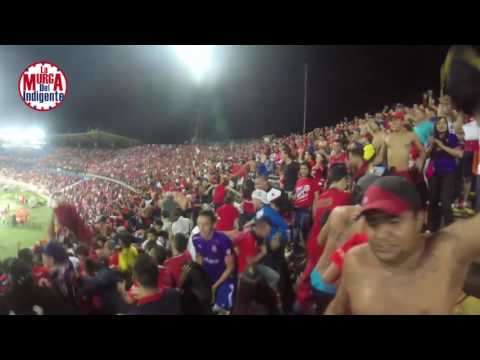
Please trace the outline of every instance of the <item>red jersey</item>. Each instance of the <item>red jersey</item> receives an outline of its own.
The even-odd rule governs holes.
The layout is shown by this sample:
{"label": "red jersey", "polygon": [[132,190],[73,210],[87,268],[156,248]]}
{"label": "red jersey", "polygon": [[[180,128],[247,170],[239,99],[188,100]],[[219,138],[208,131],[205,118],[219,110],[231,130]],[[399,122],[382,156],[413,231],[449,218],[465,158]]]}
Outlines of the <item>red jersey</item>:
{"label": "red jersey", "polygon": [[295,188],[295,197],[294,206],[297,208],[310,208],[313,204],[315,192],[317,192],[320,190],[318,184],[314,179],[310,178],[299,178],[296,183]]}
{"label": "red jersey", "polygon": [[244,200],[243,205],[243,210],[245,214],[252,214],[256,212],[252,201],[250,200]]}
{"label": "red jersey", "polygon": [[235,221],[239,218],[240,214],[238,210],[233,205],[229,204],[224,204],[217,209],[216,212],[218,216],[218,221],[216,225],[216,230],[223,231],[230,231],[234,229],[234,225]]}
{"label": "red jersey", "polygon": [[352,248],[354,247],[368,242],[368,238],[367,234],[360,233],[353,236],[345,243],[334,252],[331,256],[331,260],[341,271],[343,268],[343,262],[345,254]]}
{"label": "red jersey", "polygon": [[232,176],[237,176],[235,175],[233,174],[237,174],[241,172],[242,168],[241,166],[237,164],[233,164],[231,168],[231,169],[230,173],[231,171]]}
{"label": "red jersey", "polygon": [[313,179],[316,181],[320,188],[321,190],[322,188],[323,183],[324,185],[325,180],[323,177],[323,173],[324,171],[323,166],[321,166],[317,169],[313,169],[312,172]]}
{"label": "red jersey", "polygon": [[[162,290],[164,289],[171,288],[172,284],[172,279],[170,274],[164,266],[158,266],[158,277],[157,284],[158,288]],[[130,288],[127,293],[133,300],[133,290],[139,287],[139,286],[138,282],[134,281],[133,285]]]}
{"label": "red jersey", "polygon": [[239,168],[234,172],[232,170],[232,176],[235,177],[242,178],[246,176],[249,170],[249,165],[247,164],[245,164]]}
{"label": "red jersey", "polygon": [[213,203],[216,205],[222,205],[224,201],[224,199],[226,195],[226,187],[223,185],[218,185],[215,189],[213,195]]}
{"label": "red jersey", "polygon": [[317,208],[314,217],[314,223],[309,235],[307,242],[307,250],[310,257],[316,260],[321,256],[322,248],[317,243],[317,238],[321,230],[321,220],[326,210],[332,210],[338,206],[351,205],[351,197],[350,193],[334,188],[330,188],[321,195],[320,196],[317,202]]}
{"label": "red jersey", "polygon": [[336,164],[343,164],[347,163],[348,158],[346,153],[342,151],[338,154],[334,155],[331,155],[329,161],[329,165],[330,167]]}
{"label": "red jersey", "polygon": [[180,282],[180,278],[182,273],[183,266],[192,260],[189,252],[185,251],[184,253],[174,257],[167,259],[164,264],[168,272],[175,281],[175,286],[178,286]]}
{"label": "red jersey", "polygon": [[108,260],[108,264],[110,268],[118,268],[119,264],[119,254],[120,253],[116,252],[110,256]]}
{"label": "red jersey", "polygon": [[161,289],[171,288],[172,286],[172,276],[165,266],[158,266],[159,273],[158,274],[158,288]]}
{"label": "red jersey", "polygon": [[478,140],[467,140],[469,141],[465,141],[464,147],[464,151],[467,152],[475,152],[479,150],[479,144]]}
{"label": "red jersey", "polygon": [[238,250],[237,257],[237,265],[238,274],[243,273],[246,269],[248,265],[247,258],[254,257],[260,253],[260,249],[258,245],[255,237],[251,231],[241,233],[235,240],[234,245]]}
{"label": "red jersey", "polygon": [[361,167],[357,170],[355,172],[352,176],[353,181],[355,182],[357,181],[366,174],[368,170],[368,166],[369,166],[367,162],[364,162]]}
{"label": "red jersey", "polygon": [[32,269],[32,273],[37,284],[42,279],[48,279],[49,272],[47,267],[41,266],[34,266]]}
{"label": "red jersey", "polygon": [[5,294],[3,293],[7,292],[9,283],[8,281],[8,277],[6,274],[2,274],[1,276],[0,274],[0,294]]}

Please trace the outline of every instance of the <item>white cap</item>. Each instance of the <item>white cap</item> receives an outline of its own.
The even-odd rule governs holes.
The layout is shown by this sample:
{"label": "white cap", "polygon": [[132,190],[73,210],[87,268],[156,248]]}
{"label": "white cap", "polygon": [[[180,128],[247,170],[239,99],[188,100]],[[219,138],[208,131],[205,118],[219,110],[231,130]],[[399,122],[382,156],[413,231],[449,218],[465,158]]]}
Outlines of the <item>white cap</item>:
{"label": "white cap", "polygon": [[271,202],[277,199],[281,196],[281,191],[277,189],[273,188],[267,193],[267,198],[268,202]]}
{"label": "white cap", "polygon": [[262,203],[267,204],[269,203],[268,199],[267,194],[268,193],[263,190],[255,190],[254,192],[253,190],[252,196],[251,194],[252,199],[257,199],[261,201]]}

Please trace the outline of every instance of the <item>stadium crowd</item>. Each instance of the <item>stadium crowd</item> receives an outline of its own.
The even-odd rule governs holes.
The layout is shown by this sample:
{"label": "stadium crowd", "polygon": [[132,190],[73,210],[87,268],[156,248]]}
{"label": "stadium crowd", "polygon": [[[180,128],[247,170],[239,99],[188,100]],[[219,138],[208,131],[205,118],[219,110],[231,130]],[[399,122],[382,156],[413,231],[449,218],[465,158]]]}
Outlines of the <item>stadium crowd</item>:
{"label": "stadium crowd", "polygon": [[[0,314],[260,314],[480,314],[480,290],[479,275],[480,244],[475,238],[478,220],[474,214],[480,210],[480,196],[475,197],[478,175],[479,129],[472,110],[458,105],[459,101],[446,95],[435,99],[432,92],[427,92],[419,103],[410,107],[401,104],[330,126],[316,129],[305,135],[298,134],[282,137],[269,136],[243,144],[203,145],[147,145],[118,150],[58,148],[33,161],[14,167],[7,155],[0,157],[0,176],[48,188],[55,203],[49,231],[32,249],[19,247],[18,256],[2,262]],[[86,173],[104,176],[110,179],[93,178]]]}

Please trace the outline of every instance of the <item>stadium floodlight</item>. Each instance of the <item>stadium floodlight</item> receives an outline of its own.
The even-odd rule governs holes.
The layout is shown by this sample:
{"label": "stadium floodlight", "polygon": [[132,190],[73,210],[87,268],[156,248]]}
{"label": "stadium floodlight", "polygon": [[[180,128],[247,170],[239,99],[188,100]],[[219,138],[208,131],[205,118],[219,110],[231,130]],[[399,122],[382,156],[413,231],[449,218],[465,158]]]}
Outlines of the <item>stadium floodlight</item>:
{"label": "stadium floodlight", "polygon": [[0,141],[3,147],[13,147],[34,148],[38,148],[45,145],[46,135],[44,130],[40,128],[34,127],[20,128],[22,127],[7,127],[0,130]]}
{"label": "stadium floodlight", "polygon": [[199,83],[201,82],[204,76],[208,71],[211,65],[212,53],[213,49],[213,45],[174,45],[173,47],[182,61],[188,66],[194,77],[196,82]]}

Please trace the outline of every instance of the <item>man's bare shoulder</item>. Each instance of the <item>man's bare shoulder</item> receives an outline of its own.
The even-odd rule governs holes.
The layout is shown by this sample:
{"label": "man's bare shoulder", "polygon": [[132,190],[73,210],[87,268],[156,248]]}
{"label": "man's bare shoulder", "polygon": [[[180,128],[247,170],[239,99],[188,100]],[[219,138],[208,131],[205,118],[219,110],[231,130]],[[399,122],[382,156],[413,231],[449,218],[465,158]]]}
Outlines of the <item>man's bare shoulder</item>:
{"label": "man's bare shoulder", "polygon": [[336,220],[340,219],[345,216],[346,212],[350,206],[346,205],[347,206],[338,206],[333,209],[330,214],[329,218],[331,219],[330,222]]}
{"label": "man's bare shoulder", "polygon": [[[442,254],[448,257],[457,257],[458,251],[457,252],[459,236],[453,231],[448,231],[448,227],[447,230],[443,230],[431,236],[427,240],[427,245],[431,251],[437,254]],[[462,256],[458,256],[458,260],[462,260],[459,258]]]}
{"label": "man's bare shoulder", "polygon": [[331,213],[331,215],[343,217],[348,217],[360,207],[353,205],[344,205],[342,206],[338,206],[333,209]]}
{"label": "man's bare shoulder", "polygon": [[344,263],[345,269],[349,268],[349,270],[362,268],[361,267],[371,263],[372,259],[371,255],[372,255],[370,250],[368,244],[363,244],[356,246],[349,250],[344,259]]}

